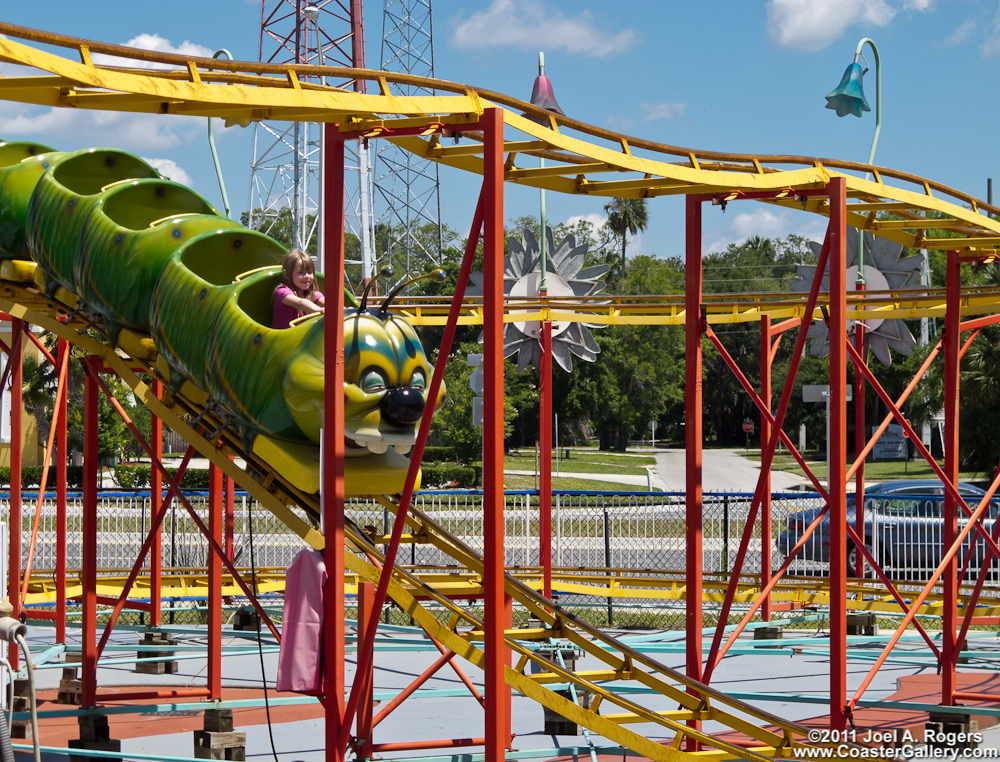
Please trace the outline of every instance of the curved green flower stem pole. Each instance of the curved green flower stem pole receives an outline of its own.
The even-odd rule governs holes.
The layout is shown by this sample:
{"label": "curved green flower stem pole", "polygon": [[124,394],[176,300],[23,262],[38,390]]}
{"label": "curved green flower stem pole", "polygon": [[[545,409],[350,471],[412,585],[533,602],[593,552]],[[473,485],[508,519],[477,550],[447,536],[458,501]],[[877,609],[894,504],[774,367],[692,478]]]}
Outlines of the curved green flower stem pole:
{"label": "curved green flower stem pole", "polygon": [[[224,208],[226,216],[231,218],[230,207],[215,144],[214,137],[212,117],[208,117],[208,139],[220,188]],[[229,60],[233,60],[232,54],[226,49],[219,49],[213,54],[213,58],[218,58],[224,54]]]}
{"label": "curved green flower stem pole", "polygon": [[[857,63],[862,53],[863,46],[868,43],[873,52],[875,64],[876,78],[876,125],[867,164],[873,164],[881,128],[881,72],[879,52],[873,40],[867,37],[860,40],[857,45],[854,62]],[[864,266],[863,230],[859,229],[858,252],[858,271],[856,283],[863,287],[865,283]],[[865,180],[871,179],[871,173],[866,173]]]}
{"label": "curved green flower stem pole", "polygon": [[[552,322],[544,319],[540,324],[541,334],[538,338],[541,345],[539,368],[539,403],[540,425],[538,450],[540,467],[539,492],[539,562],[542,568],[543,586],[543,595],[552,598],[551,583],[552,566],[551,543],[552,475],[551,463],[552,453]],[[540,188],[540,270],[539,295],[544,299],[547,295],[547,232],[544,188]],[[539,76],[544,76],[544,54],[538,53]],[[544,167],[544,158],[540,158],[540,167]]]}

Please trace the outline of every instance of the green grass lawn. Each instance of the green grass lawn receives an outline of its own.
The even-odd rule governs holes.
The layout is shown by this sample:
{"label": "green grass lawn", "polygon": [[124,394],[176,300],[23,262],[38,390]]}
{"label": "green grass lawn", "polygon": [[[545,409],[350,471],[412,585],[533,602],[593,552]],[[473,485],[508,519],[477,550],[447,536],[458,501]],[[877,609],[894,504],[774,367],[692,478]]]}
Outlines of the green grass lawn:
{"label": "green grass lawn", "polygon": [[[604,481],[552,476],[552,489],[557,490],[567,490],[643,492],[647,491],[645,485],[633,485]],[[506,489],[537,489],[537,483],[534,476],[504,474],[504,484]]]}
{"label": "green grass lawn", "polygon": [[[637,456],[616,454],[591,450],[582,450],[574,449],[569,451],[570,458],[563,457],[566,448],[561,448],[559,465],[561,471],[572,473],[614,473],[632,475],[645,475],[645,465],[655,465],[655,458],[651,456]],[[509,470],[536,470],[536,461],[534,448],[529,449],[521,448],[518,456],[507,456],[504,460],[504,469]],[[553,456],[553,471],[555,466]]]}
{"label": "green grass lawn", "polygon": [[[865,462],[865,481],[883,481],[913,479],[936,479],[936,475],[928,463],[921,459],[908,462],[888,461]],[[804,473],[792,456],[786,453],[776,453],[771,470],[792,472],[804,476]],[[806,462],[818,478],[825,479],[827,475],[826,461],[815,458],[825,458],[825,453],[805,452]],[[760,451],[751,449],[749,452],[739,451],[742,456],[756,463],[760,462]],[[964,481],[974,481],[982,475],[968,472],[961,472],[959,478]],[[848,461],[854,457],[848,453]]]}

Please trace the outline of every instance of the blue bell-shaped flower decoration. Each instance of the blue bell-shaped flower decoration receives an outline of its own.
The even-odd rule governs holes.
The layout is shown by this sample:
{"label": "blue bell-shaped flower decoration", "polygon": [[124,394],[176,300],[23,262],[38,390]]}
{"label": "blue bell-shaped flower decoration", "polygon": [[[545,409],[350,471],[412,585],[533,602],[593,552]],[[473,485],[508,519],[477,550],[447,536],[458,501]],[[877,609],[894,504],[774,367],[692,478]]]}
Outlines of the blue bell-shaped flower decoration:
{"label": "blue bell-shaped flower decoration", "polygon": [[850,113],[860,118],[863,112],[871,111],[863,91],[863,72],[859,63],[855,62],[847,68],[839,85],[836,89],[826,96],[827,104],[826,108],[834,109],[840,118]]}

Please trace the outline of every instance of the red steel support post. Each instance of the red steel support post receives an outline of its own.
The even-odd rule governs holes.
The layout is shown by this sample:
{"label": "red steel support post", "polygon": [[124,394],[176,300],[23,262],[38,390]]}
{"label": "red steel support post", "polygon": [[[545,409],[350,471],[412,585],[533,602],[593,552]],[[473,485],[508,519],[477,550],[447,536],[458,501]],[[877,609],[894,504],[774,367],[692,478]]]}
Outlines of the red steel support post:
{"label": "red steel support post", "polygon": [[324,128],[323,205],[324,273],[326,277],[327,310],[324,336],[325,374],[324,426],[322,440],[322,514],[325,543],[324,555],[329,581],[325,589],[324,606],[324,639],[325,745],[327,762],[344,762],[347,747],[340,739],[344,713],[345,666],[344,561],[344,403],[343,390],[344,368],[344,145],[339,136],[339,125],[326,123]]}
{"label": "red steel support post", "polygon": [[540,466],[539,501],[539,557],[543,575],[543,595],[551,599],[552,563],[551,540],[552,479],[552,328],[551,321],[542,321],[541,354],[539,373],[540,385],[539,395],[540,400],[539,462]]}
{"label": "red steel support post", "polygon": [[[222,601],[222,560],[216,552],[208,552],[208,660],[207,673],[210,698],[214,700],[221,699]],[[213,463],[209,464],[209,533],[214,540],[221,545],[222,541],[223,505],[222,495],[223,483],[223,472]]]}
{"label": "red steel support post", "polygon": [[[9,534],[9,547],[8,600],[13,607],[12,617],[19,618],[21,609],[20,595],[22,499],[21,490],[22,434],[23,337],[24,325],[22,320],[12,319],[11,351],[8,360],[12,367],[10,375],[11,391],[10,482],[9,500],[10,512],[8,524]],[[18,646],[12,643],[8,647],[8,655],[11,665],[16,667],[18,660]]]}
{"label": "red steel support post", "polygon": [[[96,379],[87,372],[84,385],[84,416],[83,427],[84,449],[82,511],[82,576],[83,600],[81,657],[82,665],[82,692],[81,703],[83,707],[93,707],[96,702],[96,664],[97,660],[96,639],[96,616],[97,598],[96,583],[97,557],[97,494],[100,470],[98,463],[99,444],[98,429],[99,388]],[[87,358],[95,373],[97,364]]]}
{"label": "red steel support post", "polygon": [[[761,587],[764,588],[770,580],[772,571],[771,560],[771,489],[770,468],[763,477],[764,482],[761,500]],[[760,367],[760,395],[765,409],[771,412],[771,399],[772,395],[771,382],[771,317],[766,315],[761,318]],[[767,416],[760,414],[760,439],[762,456],[771,435],[771,427]],[[770,621],[771,611],[771,596],[767,593],[761,606],[761,617],[763,621]]]}
{"label": "red steel support post", "polygon": [[[356,737],[359,741],[357,752],[357,759],[372,759],[373,730],[374,726],[373,717],[374,700],[373,695],[373,660],[367,660],[363,674],[356,674],[354,679],[362,682],[361,697],[358,707]],[[378,612],[374,610],[375,594],[375,584],[370,582],[361,582],[358,586],[357,602],[358,606],[357,618],[360,632],[365,632],[372,617],[378,617]]]}
{"label": "red steel support post", "polygon": [[[55,412],[57,464],[56,471],[56,580],[65,580],[66,573],[67,490],[66,485],[68,454],[67,431],[67,394],[63,394]],[[64,584],[56,584],[56,642],[66,644],[66,590]],[[57,344],[57,353],[60,365],[70,362],[69,344],[65,339],[59,338]]]}
{"label": "red steel support post", "polygon": [[508,742],[506,709],[508,692],[504,680],[505,655],[504,650],[505,605],[504,590],[504,560],[503,423],[504,378],[503,373],[503,273],[504,262],[503,239],[503,118],[500,108],[485,109],[481,122],[484,127],[484,168],[483,201],[484,215],[483,278],[484,411],[483,484],[484,574],[483,586],[485,631],[484,636],[485,666],[485,762],[501,762]]}
{"label": "red steel support post", "polygon": [[[961,287],[961,263],[958,251],[949,251],[947,255],[944,378],[945,393],[944,400],[945,429],[944,436],[945,476],[954,484],[958,484],[959,464],[959,384],[961,333],[960,327]],[[957,572],[958,568],[957,557],[953,556],[945,567],[941,577],[943,600],[942,623],[943,631],[942,654],[942,704],[949,706],[955,703],[956,678],[955,673],[960,646],[955,639],[958,598]],[[950,492],[946,489],[944,499],[943,548],[950,548],[958,535],[958,506]]]}
{"label": "red steel support post", "polygon": [[[688,195],[686,199],[685,328],[686,341],[685,356],[685,406],[686,506],[686,675],[700,681],[702,677],[702,605],[703,554],[702,449],[702,341],[703,330],[701,314],[702,286],[702,198],[696,195]],[[687,752],[697,751],[697,741],[689,738]],[[701,720],[689,720],[687,725],[700,730]]]}
{"label": "red steel support post", "polygon": [[[235,559],[235,480],[228,476],[224,476],[225,514],[224,534],[225,540],[224,545],[227,557],[232,563]],[[231,461],[234,456],[230,456]]]}
{"label": "red steel support post", "polygon": [[[860,369],[855,374],[854,404],[855,408],[855,459],[863,451],[867,443],[865,404],[865,378]],[[855,532],[862,539],[865,535],[864,520],[865,460],[861,459],[856,472],[855,499]],[[864,323],[858,320],[855,324],[855,347],[860,356],[867,362]],[[864,579],[866,562],[863,553],[855,552],[855,576]],[[863,284],[856,284],[856,290],[863,290]],[[858,599],[862,601],[864,594],[859,593]]]}
{"label": "red steel support post", "polygon": [[[158,528],[153,534],[150,550],[150,627],[159,627],[162,621],[161,616],[162,601],[161,594],[162,572],[162,531]],[[153,466],[150,477],[150,507],[151,527],[160,509],[162,498],[162,478],[159,470]],[[156,415],[151,414],[151,444],[156,459],[162,462],[163,445],[163,423]],[[158,399],[162,398],[162,382],[153,380],[152,390]]]}
{"label": "red steel support post", "polygon": [[846,373],[847,353],[846,340],[846,179],[834,178],[827,186],[830,193],[829,316],[830,353],[829,358],[830,411],[829,436],[830,579],[830,729],[841,730],[845,728],[846,681]]}

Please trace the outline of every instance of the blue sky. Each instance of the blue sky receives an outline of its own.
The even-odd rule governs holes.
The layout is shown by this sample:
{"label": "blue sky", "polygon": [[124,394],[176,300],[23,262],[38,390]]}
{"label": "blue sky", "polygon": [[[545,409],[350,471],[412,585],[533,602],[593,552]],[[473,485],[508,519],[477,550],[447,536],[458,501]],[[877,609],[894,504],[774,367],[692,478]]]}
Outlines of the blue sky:
{"label": "blue sky", "polygon": [[[839,118],[825,107],[824,96],[837,85],[860,37],[873,37],[882,57],[883,128],[875,163],[919,174],[985,199],[987,177],[998,177],[996,125],[1000,114],[994,87],[1000,63],[1000,6],[996,0],[702,0],[621,0],[617,3],[571,0],[434,0],[436,76],[528,98],[537,68],[537,52],[543,49],[559,103],[567,114],[591,123],[655,141],[708,150],[809,155],[863,161],[868,157],[875,113]],[[7,22],[101,41],[199,53],[226,47],[239,59],[257,59],[260,0],[97,1],[51,0],[45,4],[7,3],[2,17]],[[35,139],[66,150],[105,144],[129,150],[170,167],[212,202],[221,203],[202,119],[53,111],[0,102],[0,139]],[[816,218],[746,202],[705,211],[705,246],[714,250],[753,234],[781,236],[794,232],[818,237],[824,225]],[[661,197],[650,202],[650,225],[629,251],[664,256],[677,256],[683,251],[683,201]],[[250,131],[218,127],[217,140],[234,214],[248,206]],[[476,180],[456,171],[442,171],[443,218],[463,232],[471,220]],[[580,216],[601,220],[603,200],[548,194],[549,219],[557,222]],[[379,65],[383,0],[364,0],[368,66]],[[537,191],[507,186],[506,216],[537,212]],[[865,92],[874,109],[875,68],[865,78]]]}

